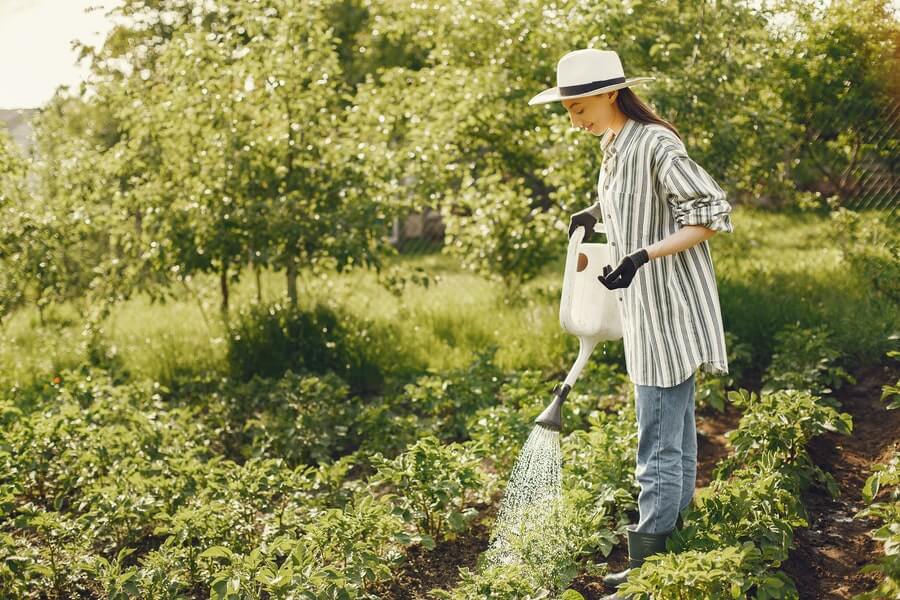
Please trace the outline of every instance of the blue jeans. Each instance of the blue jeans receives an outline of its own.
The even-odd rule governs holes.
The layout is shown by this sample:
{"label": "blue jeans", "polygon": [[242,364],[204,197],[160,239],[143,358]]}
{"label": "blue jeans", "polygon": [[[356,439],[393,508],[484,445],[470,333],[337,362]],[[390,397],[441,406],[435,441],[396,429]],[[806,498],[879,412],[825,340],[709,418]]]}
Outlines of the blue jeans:
{"label": "blue jeans", "polygon": [[671,387],[645,386],[635,384],[635,398],[638,427],[638,448],[635,475],[641,489],[638,498],[640,517],[639,523],[633,530],[644,533],[667,533],[673,529],[679,512],[690,503],[695,490],[697,457],[697,442],[695,418],[695,372],[686,381]]}

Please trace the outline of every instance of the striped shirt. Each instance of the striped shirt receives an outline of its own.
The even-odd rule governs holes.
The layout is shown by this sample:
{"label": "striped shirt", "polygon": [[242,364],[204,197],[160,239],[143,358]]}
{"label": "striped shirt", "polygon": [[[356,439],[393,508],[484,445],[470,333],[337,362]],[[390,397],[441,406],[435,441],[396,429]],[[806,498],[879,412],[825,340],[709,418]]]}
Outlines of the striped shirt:
{"label": "striped shirt", "polygon": [[[608,129],[600,140],[604,155],[598,181],[598,200],[590,209],[591,214],[606,224],[612,268],[616,267],[625,256],[665,238],[686,225],[702,225],[717,231],[732,232],[731,208],[722,189],[710,175],[689,157],[683,144],[671,130],[659,124],[642,122],[629,118],[617,135]],[[640,385],[670,387],[683,382],[701,366],[709,373],[728,373],[726,348],[716,280],[709,245],[706,240],[681,252],[652,259],[640,267],[628,288],[616,289],[623,325],[623,340],[628,374],[633,383]]]}

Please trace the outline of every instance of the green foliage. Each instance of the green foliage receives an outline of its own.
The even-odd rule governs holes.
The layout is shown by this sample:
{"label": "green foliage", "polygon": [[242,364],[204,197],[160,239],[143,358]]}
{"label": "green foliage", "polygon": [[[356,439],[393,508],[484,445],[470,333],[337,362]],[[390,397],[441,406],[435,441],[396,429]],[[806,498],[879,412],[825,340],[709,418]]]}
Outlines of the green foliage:
{"label": "green foliage", "polygon": [[763,376],[763,392],[787,389],[805,390],[816,396],[824,396],[841,387],[845,382],[856,383],[856,379],[836,363],[844,356],[833,346],[828,328],[824,325],[809,328],[801,327],[798,322],[785,327],[776,334],[776,349],[769,366]]}
{"label": "green foliage", "polygon": [[[889,400],[889,401],[886,407],[889,410],[900,408],[900,380],[898,380],[896,384],[888,384],[882,387],[881,401]],[[888,351],[887,356],[900,360],[900,351],[893,350],[895,351]]]}
{"label": "green foliage", "polygon": [[736,335],[729,331],[724,331],[725,340],[728,357],[729,373],[721,375],[712,375],[702,369],[698,370],[695,385],[695,399],[698,406],[707,405],[720,412],[724,412],[727,390],[737,387],[746,369],[752,366],[752,348],[750,344],[739,341]]}
{"label": "green foliage", "polygon": [[371,461],[377,472],[370,481],[374,486],[386,484],[398,492],[398,506],[404,519],[416,523],[420,533],[437,541],[456,538],[457,533],[467,528],[469,521],[478,514],[472,503],[483,499],[481,492],[486,478],[479,466],[485,450],[477,443],[459,443],[443,444],[434,436],[427,436],[420,439],[403,453],[394,459],[386,459],[379,454],[372,456]]}
{"label": "green foliage", "polygon": [[510,475],[519,453],[534,426],[534,419],[529,419],[524,416],[521,411],[505,405],[482,408],[469,418],[467,426],[471,439],[492,450],[488,459],[496,473],[498,480],[505,481]]}
{"label": "green foliage", "polygon": [[823,483],[834,497],[840,492],[832,476],[814,463],[805,448],[810,439],[827,431],[850,435],[852,428],[852,419],[849,414],[838,412],[836,401],[816,397],[808,392],[790,389],[773,392],[764,392],[761,396],[744,389],[728,393],[729,400],[738,408],[744,411],[737,429],[726,433],[729,444],[733,449],[733,453],[718,464],[713,472],[716,477],[726,477],[743,465],[758,463],[763,455],[769,455],[774,468],[788,472],[792,477],[796,477],[804,490],[814,479]]}
{"label": "green foliage", "polygon": [[824,189],[849,205],[857,205],[869,195],[879,195],[878,186],[866,187],[867,171],[858,169],[863,163],[883,161],[896,154],[897,138],[885,126],[881,108],[894,106],[897,91],[893,84],[886,85],[895,63],[889,58],[896,51],[898,24],[891,3],[885,0],[841,0],[824,4],[803,1],[779,4],[794,16],[791,30],[804,32],[803,36],[781,35],[777,39],[788,42],[777,50],[782,85],[772,89],[779,99],[773,102],[783,107],[791,135],[792,179],[798,189]]}
{"label": "green foliage", "polygon": [[263,377],[279,377],[289,370],[319,373],[334,372],[346,380],[355,392],[373,391],[382,388],[386,377],[416,367],[409,363],[410,358],[404,355],[392,329],[336,310],[324,304],[317,304],[308,310],[277,304],[267,306],[255,305],[241,311],[239,318],[231,332],[228,344],[227,361],[235,378],[246,380],[255,375]]}
{"label": "green foliage", "polygon": [[479,349],[466,367],[439,375],[432,373],[418,377],[415,381],[404,385],[401,396],[396,399],[398,410],[418,415],[418,429],[446,441],[462,441],[469,438],[467,426],[470,416],[480,409],[496,405],[505,376],[495,363],[496,346]]}
{"label": "green foliage", "polygon": [[729,545],[724,541],[719,547],[706,551],[691,550],[676,554],[659,554],[648,557],[643,565],[617,590],[624,596],[638,600],[648,600],[658,598],[702,600],[743,599],[751,592],[754,599],[798,599],[799,594],[790,578],[780,572],[772,574],[767,571],[766,563],[759,551],[750,541],[740,545]]}
{"label": "green foliage", "polygon": [[[895,451],[888,463],[874,465],[872,474],[867,478],[862,491],[863,498],[869,505],[857,512],[853,518],[872,518],[879,519],[883,525],[870,533],[871,537],[883,543],[884,555],[862,567],[860,573],[878,573],[884,577],[874,589],[854,596],[854,600],[875,600],[879,598],[897,597],[900,592],[900,452]],[[883,500],[876,500],[882,490],[889,490]]]}
{"label": "green foliage", "polygon": [[470,600],[474,598],[488,598],[500,600],[542,600],[550,597],[550,591],[542,586],[535,590],[534,582],[529,577],[525,566],[517,565],[498,565],[488,567],[482,571],[477,572],[467,567],[459,568],[460,580],[458,585],[451,590],[433,589],[429,592],[431,597],[440,600]]}
{"label": "green foliage", "polygon": [[793,528],[807,526],[807,516],[800,497],[798,483],[787,474],[776,469],[777,464],[770,455],[762,455],[750,466],[737,471],[728,480],[714,479],[708,488],[700,491],[684,515],[685,527],[675,532],[670,538],[669,543],[673,551],[694,550],[705,552],[732,545],[755,544],[763,560],[776,566],[787,559],[793,538]]}
{"label": "green foliage", "polygon": [[[566,588],[578,573],[585,557],[589,557],[599,550],[608,555],[615,542],[615,534],[608,526],[607,507],[596,504],[594,499],[584,490],[565,491],[563,496],[549,506],[541,505],[526,509],[519,528],[510,539],[509,553],[517,558],[512,562],[528,580],[534,592],[545,588],[557,593]],[[488,550],[478,558],[483,573],[494,563],[510,564]]]}
{"label": "green foliage", "polygon": [[210,585],[210,597],[219,599],[268,597],[286,599],[298,596],[336,599],[361,597],[367,587],[389,578],[392,570],[403,560],[402,545],[412,539],[403,532],[403,522],[394,514],[389,497],[376,498],[364,493],[344,510],[334,509],[323,512],[299,537],[281,536],[244,554],[235,552],[225,546],[210,546],[200,554],[200,558],[210,564],[213,578]]}
{"label": "green foliage", "polygon": [[625,519],[625,512],[636,508],[636,499],[639,488],[633,478],[637,440],[637,434],[633,409],[621,405],[616,412],[599,412],[591,415],[588,419],[590,426],[588,430],[575,430],[563,440],[563,489],[583,491],[595,504],[598,510],[605,505],[610,513],[615,509],[619,520]]}
{"label": "green foliage", "polygon": [[534,203],[518,186],[508,189],[499,175],[488,175],[475,179],[469,179],[464,182],[452,212],[448,208],[443,214],[447,237],[445,251],[460,258],[462,265],[482,275],[502,281],[510,297],[516,297],[521,285],[537,276],[544,266],[562,250],[559,232],[553,226],[559,216],[530,206]]}
{"label": "green foliage", "polygon": [[232,405],[239,413],[232,412],[228,418],[231,423],[242,423],[241,452],[248,455],[281,457],[290,465],[318,463],[344,455],[355,447],[354,427],[360,402],[357,397],[351,396],[347,384],[332,372],[319,375],[297,375],[289,371],[280,379],[266,380],[257,377],[235,389],[233,395],[235,401]]}
{"label": "green foliage", "polygon": [[892,227],[882,215],[855,212],[841,206],[831,214],[831,228],[835,243],[841,250],[844,261],[857,277],[874,291],[895,303],[900,302],[900,236],[896,227]]}

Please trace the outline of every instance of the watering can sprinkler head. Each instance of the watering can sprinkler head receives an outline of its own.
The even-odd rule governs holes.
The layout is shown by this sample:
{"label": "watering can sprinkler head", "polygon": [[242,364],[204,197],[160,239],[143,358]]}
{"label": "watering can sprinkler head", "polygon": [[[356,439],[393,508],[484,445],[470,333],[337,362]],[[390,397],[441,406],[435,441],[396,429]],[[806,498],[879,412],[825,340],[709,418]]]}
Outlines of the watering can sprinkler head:
{"label": "watering can sprinkler head", "polygon": [[567,384],[558,384],[553,388],[554,396],[552,401],[538,417],[534,422],[554,431],[561,431],[561,407],[566,398],[571,386]]}

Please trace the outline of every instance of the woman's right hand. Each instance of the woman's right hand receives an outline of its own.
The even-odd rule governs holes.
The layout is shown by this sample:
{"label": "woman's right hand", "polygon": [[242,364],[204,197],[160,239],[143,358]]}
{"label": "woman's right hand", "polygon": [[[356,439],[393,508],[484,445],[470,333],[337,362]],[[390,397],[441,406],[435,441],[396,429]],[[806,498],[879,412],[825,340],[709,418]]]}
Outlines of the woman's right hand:
{"label": "woman's right hand", "polygon": [[593,228],[597,221],[597,219],[591,212],[592,207],[576,213],[571,216],[568,236],[571,237],[577,227],[581,226],[585,227],[585,233],[582,242],[587,242],[593,232]]}

